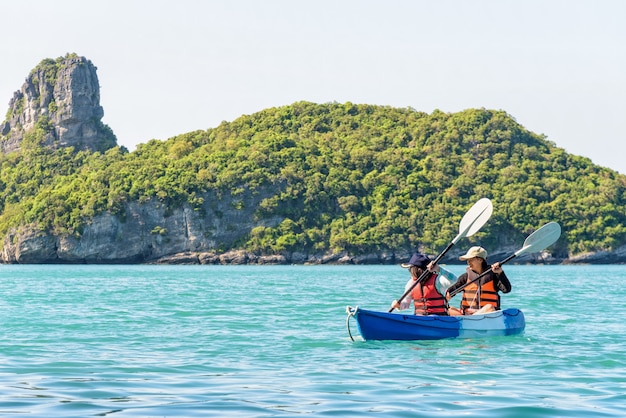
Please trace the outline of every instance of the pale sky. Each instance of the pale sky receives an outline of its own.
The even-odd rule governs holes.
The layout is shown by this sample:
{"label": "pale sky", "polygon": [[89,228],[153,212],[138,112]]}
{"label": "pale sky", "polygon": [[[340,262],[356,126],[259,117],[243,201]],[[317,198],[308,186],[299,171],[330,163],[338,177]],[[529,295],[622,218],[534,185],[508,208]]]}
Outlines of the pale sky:
{"label": "pale sky", "polygon": [[436,109],[452,113],[470,108],[503,109],[527,129],[543,136],[568,152],[626,174],[626,134],[623,128],[626,110],[626,1],[618,0],[262,0],[99,0],[2,0],[0,7],[0,115],[3,119],[14,92],[20,89],[30,71],[42,60],[75,53],[92,61],[98,70],[104,119],[117,136],[118,143],[133,151],[137,144],[213,127],[246,114],[299,101],[352,103],[409,107],[429,113]]}

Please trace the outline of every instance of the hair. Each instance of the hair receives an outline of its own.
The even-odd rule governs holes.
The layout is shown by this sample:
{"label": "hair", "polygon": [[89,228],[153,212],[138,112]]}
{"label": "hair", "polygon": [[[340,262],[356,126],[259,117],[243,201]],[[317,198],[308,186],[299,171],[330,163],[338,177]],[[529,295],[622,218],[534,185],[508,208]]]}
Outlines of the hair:
{"label": "hair", "polygon": [[409,270],[410,274],[415,277],[419,277],[423,273],[423,269],[420,267],[414,265],[409,268]]}

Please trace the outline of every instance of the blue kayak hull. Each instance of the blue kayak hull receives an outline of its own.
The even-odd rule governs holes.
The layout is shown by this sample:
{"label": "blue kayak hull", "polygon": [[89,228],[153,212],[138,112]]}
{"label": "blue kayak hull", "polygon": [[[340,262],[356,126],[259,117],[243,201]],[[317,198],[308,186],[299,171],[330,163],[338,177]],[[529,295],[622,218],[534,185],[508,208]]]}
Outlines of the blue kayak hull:
{"label": "blue kayak hull", "polygon": [[469,316],[438,316],[434,315],[424,316],[382,312],[366,310],[357,307],[349,314],[355,317],[361,337],[366,340],[432,340],[448,338],[474,338],[513,335],[522,333],[525,327],[525,319],[523,313],[518,309],[513,308],[482,314],[477,314]]}

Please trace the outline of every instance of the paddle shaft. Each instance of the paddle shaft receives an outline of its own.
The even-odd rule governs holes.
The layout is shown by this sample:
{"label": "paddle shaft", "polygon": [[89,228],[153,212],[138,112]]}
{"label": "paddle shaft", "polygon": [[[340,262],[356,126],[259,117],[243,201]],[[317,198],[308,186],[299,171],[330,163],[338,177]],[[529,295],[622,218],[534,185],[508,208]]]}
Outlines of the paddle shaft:
{"label": "paddle shaft", "polygon": [[[425,268],[420,276],[404,293],[398,300],[400,303],[414,288],[416,286],[428,277],[432,272]],[[448,251],[454,246],[454,242],[451,242],[437,257],[433,262],[432,262],[434,267]],[[392,307],[388,312],[392,312],[395,308]]]}
{"label": "paddle shaft", "polygon": [[[450,294],[450,298],[451,298],[457,294],[469,285],[479,280],[493,270],[492,269],[491,267],[472,280],[466,283],[451,293]],[[517,254],[513,254],[502,261],[498,264],[502,265],[506,263],[517,256]]]}
{"label": "paddle shaft", "polygon": [[[459,232],[457,235],[449,244],[436,258],[432,263],[433,266],[437,264],[446,253],[461,239],[465,237],[471,236],[479,230],[487,221],[490,217],[493,209],[491,201],[487,198],[482,198],[471,207],[464,215],[459,225]],[[404,293],[399,300],[401,302],[412,291],[415,286],[423,281],[431,272],[425,269],[418,279]],[[389,311],[390,313],[396,308],[392,307]]]}
{"label": "paddle shaft", "polygon": [[[549,222],[534,232],[525,240],[522,248],[516,252],[500,262],[500,266],[504,264],[521,254],[532,251],[539,251],[551,245],[560,237],[561,231],[560,225],[555,222]],[[457,294],[467,286],[477,281],[490,272],[493,268],[490,268],[477,277],[450,293],[450,298]]]}

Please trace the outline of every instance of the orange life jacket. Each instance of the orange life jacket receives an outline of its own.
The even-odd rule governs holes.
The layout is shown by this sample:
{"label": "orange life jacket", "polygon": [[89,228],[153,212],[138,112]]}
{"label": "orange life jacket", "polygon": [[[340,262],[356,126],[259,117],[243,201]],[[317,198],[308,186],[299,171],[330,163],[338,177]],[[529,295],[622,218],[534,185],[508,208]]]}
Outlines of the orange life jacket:
{"label": "orange life jacket", "polygon": [[[463,297],[461,303],[461,309],[463,314],[466,314],[467,309],[479,309],[487,304],[491,304],[496,310],[500,310],[500,298],[493,279],[493,275],[490,274],[467,286],[464,288]],[[467,267],[467,284],[480,275]],[[478,283],[484,280],[489,280],[488,282],[484,283],[479,287]]]}
{"label": "orange life jacket", "polygon": [[420,315],[438,314],[439,315],[447,315],[447,304],[445,298],[436,288],[436,282],[437,274],[431,274],[429,278],[414,287],[411,294],[414,302],[415,314]]}

